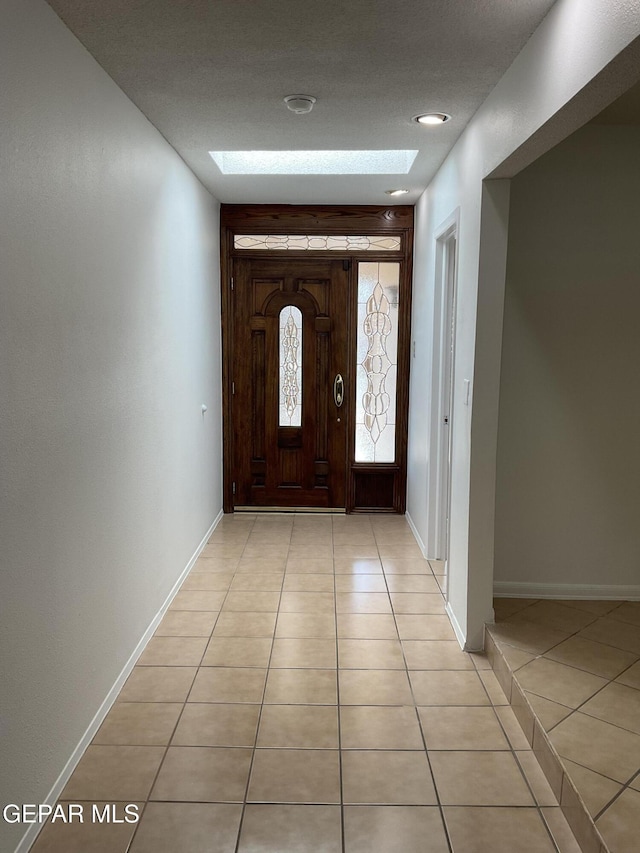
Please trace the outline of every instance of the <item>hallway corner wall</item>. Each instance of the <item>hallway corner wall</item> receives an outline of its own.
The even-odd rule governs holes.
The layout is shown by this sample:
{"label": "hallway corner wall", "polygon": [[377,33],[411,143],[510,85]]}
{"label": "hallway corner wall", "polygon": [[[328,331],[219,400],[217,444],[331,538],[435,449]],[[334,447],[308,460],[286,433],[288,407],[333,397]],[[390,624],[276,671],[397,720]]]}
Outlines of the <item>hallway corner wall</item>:
{"label": "hallway corner wall", "polygon": [[434,387],[430,347],[433,339],[436,236],[443,223],[459,210],[457,317],[451,436],[452,455],[450,537],[447,581],[449,606],[469,649],[481,648],[485,623],[493,618],[495,469],[498,420],[501,333],[504,275],[494,275],[506,262],[507,237],[501,209],[508,205],[507,187],[497,188],[502,201],[496,205],[487,193],[486,181],[506,181],[594,116],[637,79],[638,33],[636,4],[624,0],[558,0],[464,130],[416,205],[412,335],[417,347],[412,361],[409,422],[407,511],[420,538],[430,553],[429,531],[436,500],[429,485],[434,464],[429,412]]}
{"label": "hallway corner wall", "polygon": [[513,179],[509,239],[500,399],[495,540],[496,553],[495,576],[497,593],[541,596],[619,598],[640,597],[638,513],[640,509],[640,399],[638,392],[640,289],[640,244],[636,236],[640,214],[640,126],[588,124]]}
{"label": "hallway corner wall", "polygon": [[[2,531],[0,608],[2,708],[0,800],[4,803],[42,803],[222,506],[222,475],[219,256],[219,206],[150,123],[97,64],[43,0],[7,0],[0,37],[0,149],[3,155],[0,176],[0,364],[1,412],[0,502]],[[26,827],[0,822],[0,849],[15,850]]]}

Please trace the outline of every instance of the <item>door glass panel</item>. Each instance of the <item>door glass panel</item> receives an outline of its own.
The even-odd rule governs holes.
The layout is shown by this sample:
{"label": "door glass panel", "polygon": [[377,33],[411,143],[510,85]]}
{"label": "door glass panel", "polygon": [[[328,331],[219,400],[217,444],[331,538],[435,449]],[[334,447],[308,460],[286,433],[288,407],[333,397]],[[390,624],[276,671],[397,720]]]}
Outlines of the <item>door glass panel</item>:
{"label": "door glass panel", "polygon": [[400,265],[396,262],[359,262],[358,267],[358,320],[357,343],[356,412],[355,462],[395,462],[396,395]]}
{"label": "door glass panel", "polygon": [[234,236],[234,249],[279,250],[299,250],[370,251],[401,251],[401,240],[399,236],[372,235],[368,236],[355,235],[247,235],[238,234]]}
{"label": "door glass panel", "polygon": [[301,426],[302,381],[302,313],[296,306],[287,306],[281,310],[279,317],[279,371],[280,375],[279,394],[279,426]]}

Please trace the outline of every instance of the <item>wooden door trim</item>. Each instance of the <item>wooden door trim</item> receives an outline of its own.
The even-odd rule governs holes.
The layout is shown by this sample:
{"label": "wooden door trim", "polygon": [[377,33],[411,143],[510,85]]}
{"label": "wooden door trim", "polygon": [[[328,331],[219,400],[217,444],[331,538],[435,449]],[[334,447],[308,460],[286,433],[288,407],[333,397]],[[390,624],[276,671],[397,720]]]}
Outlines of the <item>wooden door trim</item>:
{"label": "wooden door trim", "polygon": [[[410,354],[411,295],[414,207],[406,205],[389,206],[289,205],[240,205],[222,204],[221,209],[221,286],[223,453],[223,512],[234,512],[233,479],[234,454],[232,419],[232,368],[234,352],[233,327],[233,305],[234,295],[232,279],[233,262],[236,258],[259,259],[320,259],[376,261],[399,261],[401,265],[403,299],[405,307],[400,313],[398,375],[402,377],[397,389],[396,462],[392,465],[376,465],[376,470],[391,469],[398,470],[394,481],[393,510],[404,513],[406,506],[407,426]],[[401,239],[401,250],[356,251],[347,249],[318,251],[234,249],[234,235],[239,234],[347,234],[398,235]],[[347,467],[346,499],[348,512],[355,506],[354,470],[366,471],[370,466],[351,462]],[[353,322],[348,328],[350,357],[355,359]],[[355,414],[352,410],[349,417],[349,442],[353,441]],[[351,263],[351,277],[355,276],[356,264]],[[351,377],[355,377],[355,363],[350,366]],[[354,458],[349,444],[349,459]]]}
{"label": "wooden door trim", "polygon": [[[321,205],[302,206],[286,205],[244,205],[222,204],[221,209],[221,226],[235,233],[279,233],[302,234],[310,233],[347,234],[361,233],[364,228],[376,234],[391,234],[413,229],[413,207],[408,205],[388,206],[355,206]],[[332,251],[335,256],[341,253]]]}
{"label": "wooden door trim", "polygon": [[223,480],[223,511],[228,514],[234,511],[233,496],[234,492],[233,473],[235,454],[233,435],[232,406],[232,366],[234,349],[233,320],[233,297],[232,264],[233,231],[221,224],[220,247],[221,279],[221,327],[222,349],[222,420],[223,458],[222,462]]}

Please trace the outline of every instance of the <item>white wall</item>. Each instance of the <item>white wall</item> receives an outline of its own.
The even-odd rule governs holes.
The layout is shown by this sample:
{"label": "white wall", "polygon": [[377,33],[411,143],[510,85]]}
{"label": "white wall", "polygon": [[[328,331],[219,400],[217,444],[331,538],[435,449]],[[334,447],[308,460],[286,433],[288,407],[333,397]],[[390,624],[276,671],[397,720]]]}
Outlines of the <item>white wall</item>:
{"label": "white wall", "polygon": [[[501,331],[508,220],[508,186],[502,181],[483,187],[483,179],[492,174],[510,178],[515,171],[495,171],[505,162],[515,163],[513,170],[523,168],[594,115],[637,77],[637,62],[626,61],[631,53],[637,58],[640,0],[558,0],[482,107],[473,118],[416,207],[416,246],[414,270],[413,338],[416,342],[416,357],[412,362],[409,444],[408,513],[429,554],[428,532],[436,498],[430,485],[433,451],[430,401],[433,388],[430,348],[433,335],[435,236],[440,226],[459,208],[459,251],[454,402],[452,433],[453,462],[449,600],[450,611],[461,641],[471,648],[481,647],[483,622],[492,618],[494,504]],[[471,379],[471,406],[462,406],[463,379]]]}
{"label": "white wall", "polygon": [[[0,629],[2,633],[0,803],[42,803],[137,644],[221,508],[221,417],[218,255],[218,206],[174,152],[41,0],[4,0],[0,33],[0,227],[1,549]],[[0,821],[0,849],[13,850],[23,831]]]}
{"label": "white wall", "polygon": [[626,598],[635,584],[635,596],[640,595],[640,401],[638,375],[640,360],[640,243],[637,236],[640,211],[640,127],[587,125],[517,176],[512,182],[501,378],[495,540],[495,579],[499,592],[553,594],[557,584],[575,584],[574,593]]}

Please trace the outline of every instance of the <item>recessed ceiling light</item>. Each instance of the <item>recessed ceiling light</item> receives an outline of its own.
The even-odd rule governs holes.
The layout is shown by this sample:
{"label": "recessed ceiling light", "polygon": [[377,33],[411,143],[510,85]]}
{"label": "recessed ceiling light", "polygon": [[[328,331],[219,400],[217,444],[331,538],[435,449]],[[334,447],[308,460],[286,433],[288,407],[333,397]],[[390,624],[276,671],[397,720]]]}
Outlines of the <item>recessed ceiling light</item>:
{"label": "recessed ceiling light", "polygon": [[394,189],[386,190],[385,193],[392,196],[398,196],[406,194],[410,192],[408,189],[400,188],[396,189]]}
{"label": "recessed ceiling light", "polygon": [[440,125],[450,120],[451,116],[447,114],[438,112],[434,112],[432,113],[428,113],[415,116],[413,120],[420,124],[435,126]]}
{"label": "recessed ceiling light", "polygon": [[255,151],[209,152],[222,174],[271,175],[285,174],[296,175],[324,175],[328,174],[341,175],[366,175],[379,174],[391,176],[408,174],[418,153],[418,150],[372,150],[310,151],[295,150],[291,151]]}

